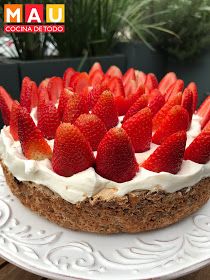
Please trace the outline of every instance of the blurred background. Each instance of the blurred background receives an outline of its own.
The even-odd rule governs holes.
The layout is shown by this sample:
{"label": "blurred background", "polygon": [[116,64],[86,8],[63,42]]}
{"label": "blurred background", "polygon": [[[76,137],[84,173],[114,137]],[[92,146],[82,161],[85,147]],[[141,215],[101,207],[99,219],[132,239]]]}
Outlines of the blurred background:
{"label": "blurred background", "polygon": [[[210,91],[210,0],[175,0],[171,1],[165,0],[68,0],[62,1],[56,0],[56,3],[65,3],[66,20],[65,24],[66,32],[62,34],[53,33],[39,34],[6,34],[1,31],[0,36],[0,82],[11,94],[14,98],[18,98],[21,80],[26,74],[38,83],[46,77],[53,76],[62,76],[64,71],[68,67],[73,67],[77,70],[88,71],[95,61],[100,61],[105,71],[110,65],[114,64],[120,67],[123,72],[129,67],[133,67],[146,73],[153,72],[160,79],[166,72],[174,71],[186,84],[194,80],[198,85],[200,103]],[[20,3],[55,3],[55,1],[35,1],[27,0]],[[1,0],[0,9],[1,16],[3,11],[3,1]],[[7,3],[17,3],[17,1],[7,1]]]}

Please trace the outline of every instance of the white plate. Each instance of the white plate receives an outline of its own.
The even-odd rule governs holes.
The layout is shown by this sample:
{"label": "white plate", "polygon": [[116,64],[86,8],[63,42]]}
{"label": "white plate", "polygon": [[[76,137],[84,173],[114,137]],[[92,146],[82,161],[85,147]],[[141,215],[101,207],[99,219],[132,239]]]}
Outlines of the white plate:
{"label": "white plate", "polygon": [[210,262],[210,201],[199,211],[195,214],[181,222],[167,228],[146,233],[134,234],[101,235],[76,232],[62,228],[40,217],[23,206],[11,193],[0,170],[0,254],[9,261],[31,272],[54,279],[71,279],[75,278],[86,279],[98,279],[102,280],[123,279],[129,280],[134,279],[171,279],[195,270],[205,265]]}

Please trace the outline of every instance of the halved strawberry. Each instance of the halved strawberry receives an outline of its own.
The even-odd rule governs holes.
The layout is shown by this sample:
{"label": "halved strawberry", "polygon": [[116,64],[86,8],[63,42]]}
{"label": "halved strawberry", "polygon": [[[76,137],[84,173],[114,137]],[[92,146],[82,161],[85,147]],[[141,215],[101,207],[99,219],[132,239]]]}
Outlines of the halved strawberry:
{"label": "halved strawberry", "polygon": [[158,88],[160,92],[164,95],[167,91],[171,85],[175,83],[177,79],[176,74],[174,72],[170,72],[168,73],[163,77],[159,83]]}
{"label": "halved strawberry", "polygon": [[135,70],[135,74],[136,78],[137,86],[144,85],[146,80],[147,75],[143,72],[138,70]]}
{"label": "halved strawberry", "polygon": [[52,155],[52,152],[50,147],[44,138],[41,132],[36,126],[33,121],[29,113],[26,108],[22,107],[21,107],[19,111],[18,118],[18,134],[22,149],[23,153],[27,159],[36,160],[42,160],[47,158],[50,159]]}
{"label": "halved strawberry", "polygon": [[45,79],[39,84],[38,89],[38,98],[40,94],[40,93],[43,89],[47,89],[48,83],[50,79],[48,78]]}
{"label": "halved strawberry", "polygon": [[92,110],[92,109],[95,105],[103,91],[107,90],[107,88],[105,87],[100,86],[102,85],[97,85],[91,89],[88,93],[88,109],[91,110]]}
{"label": "halved strawberry", "polygon": [[145,93],[149,94],[151,90],[156,89],[154,88],[158,88],[158,81],[156,76],[154,75],[156,74],[150,73],[148,75],[147,73],[146,79],[144,84],[145,88]]}
{"label": "halved strawberry", "polygon": [[158,111],[162,108],[165,103],[165,100],[163,96],[159,90],[157,89],[155,89],[151,91],[149,95],[149,99],[148,106],[150,108],[152,115],[152,117],[154,117]]}
{"label": "halved strawberry", "polygon": [[109,91],[104,91],[100,96],[97,102],[93,108],[92,113],[98,116],[105,124],[107,129],[109,129],[112,127],[116,126],[118,123],[118,115],[116,107],[112,93]]}
{"label": "halved strawberry", "polygon": [[92,72],[90,76],[89,74],[90,83],[93,87],[97,85],[100,85],[104,77],[104,73],[100,70],[95,70],[93,73]]}
{"label": "halved strawberry", "polygon": [[124,122],[123,123],[122,128],[126,131],[130,138],[134,148],[135,152],[139,153],[147,150],[151,147],[150,146],[152,135],[152,117],[151,110],[147,107],[146,107],[135,114]]}
{"label": "halved strawberry", "polygon": [[0,87],[0,112],[1,110],[3,120],[5,125],[8,126],[10,122],[10,115],[13,102],[12,98],[11,97],[7,91],[1,86]]}
{"label": "halved strawberry", "polygon": [[39,99],[38,104],[43,101],[47,102],[50,101],[49,94],[47,88],[43,87],[40,89],[39,95]]}
{"label": "halved strawberry", "polygon": [[69,87],[73,89],[73,91],[75,87],[75,83],[76,83],[78,78],[80,74],[79,72],[75,72],[71,77],[70,84],[69,82]]}
{"label": "halved strawberry", "polygon": [[134,68],[129,68],[125,73],[122,78],[123,83],[124,87],[127,83],[129,83],[130,80],[132,80],[136,81],[136,77]]}
{"label": "halved strawberry", "polygon": [[181,105],[188,111],[189,117],[189,126],[190,126],[192,118],[193,112],[193,94],[191,90],[187,88],[186,88],[183,93],[182,98],[182,103]]}
{"label": "halved strawberry", "polygon": [[58,100],[62,91],[63,91],[64,86],[63,85],[63,80],[59,77],[54,77],[50,78],[50,79],[48,83],[47,88],[49,95],[50,99],[54,104],[57,103]]}
{"label": "halved strawberry", "polygon": [[210,119],[210,94],[203,102],[198,109],[197,113],[201,118],[201,128],[203,128]]}
{"label": "halved strawberry", "polygon": [[105,125],[101,119],[97,116],[93,114],[83,114],[79,116],[75,122],[74,125],[78,127],[90,144],[94,152],[95,151],[96,151],[100,142],[106,133],[107,131]]}
{"label": "halved strawberry", "polygon": [[10,132],[14,140],[17,141],[19,140],[18,133],[18,119],[19,111],[21,107],[18,101],[14,100],[12,105],[10,117]]}
{"label": "halved strawberry", "polygon": [[127,108],[125,98],[125,94],[123,84],[121,79],[117,77],[112,77],[114,78],[111,78],[108,84],[108,87],[109,89],[112,93],[114,97],[115,102],[117,110],[119,115],[123,115],[126,112]]}
{"label": "halved strawberry", "polygon": [[196,84],[193,82],[192,82],[188,84],[187,88],[192,91],[193,95],[193,111],[194,113],[197,107],[198,99],[198,92]]}
{"label": "halved strawberry", "polygon": [[177,79],[175,83],[171,85],[165,93],[165,100],[168,101],[169,99],[173,99],[180,91],[181,93],[184,87],[184,81],[180,79]]}
{"label": "halved strawberry", "polygon": [[50,102],[45,102],[41,104],[40,103],[38,118],[38,122],[37,126],[42,132],[44,137],[49,140],[54,139],[55,135],[57,129],[60,124],[60,120],[59,116],[58,111],[52,101],[48,101]]}
{"label": "halved strawberry", "polygon": [[70,86],[70,84],[71,78],[76,71],[71,67],[70,67],[66,69],[63,76],[64,86],[64,88],[66,88]]}
{"label": "halved strawberry", "polygon": [[65,107],[68,102],[68,101],[70,97],[71,96],[75,94],[68,88],[64,88],[64,90],[62,91],[59,99],[58,112],[60,119],[61,120],[62,120],[64,112]]}
{"label": "halved strawberry", "polygon": [[164,105],[158,112],[154,117],[153,120],[153,129],[154,131],[157,130],[160,125],[165,118],[166,115],[173,106],[177,105],[181,105],[182,98],[182,94],[180,91],[175,97],[170,100],[167,101]]}
{"label": "halved strawberry", "polygon": [[[127,92],[125,93],[126,97],[125,95],[125,100],[127,105],[125,106],[127,106],[124,114],[121,115],[125,115],[125,114],[132,105],[138,100],[140,96],[144,94],[145,90],[144,91],[144,87],[145,86],[141,85],[136,89],[135,81],[131,81],[130,86],[130,92]],[[126,89],[125,87],[125,90],[128,90],[128,88]]]}
{"label": "halved strawberry", "polygon": [[135,157],[134,150],[132,146],[131,141],[124,129],[120,128],[111,128],[106,134],[100,143],[98,147],[96,161],[96,172],[103,177],[116,182],[120,183],[125,182],[131,180],[135,176],[138,169],[138,165]]}
{"label": "halved strawberry", "polygon": [[137,101],[131,106],[125,115],[123,119],[123,123],[124,122],[128,119],[134,115],[142,109],[146,107],[148,104],[148,95],[146,94],[142,95],[141,95]]}
{"label": "halved strawberry", "polygon": [[168,172],[172,174],[176,174],[180,170],[182,162],[184,155],[185,148],[187,136],[185,131],[181,131],[175,133],[171,135],[152,153],[147,160],[145,160],[141,166],[142,167],[148,170],[159,173],[160,172]]}
{"label": "halved strawberry", "polygon": [[180,105],[175,105],[177,106],[172,107],[165,117],[164,119],[155,133],[152,138],[152,142],[158,144],[160,144],[165,141],[166,138],[175,133],[182,130],[187,130],[189,123],[189,116],[187,110]]}
{"label": "halved strawberry", "polygon": [[103,72],[101,65],[99,62],[95,62],[92,66],[89,72],[89,76],[91,76],[93,72],[96,72],[94,71],[98,70]]}
{"label": "halved strawberry", "polygon": [[76,80],[75,81],[74,88],[73,88],[76,93],[81,94],[84,92],[87,92],[88,87],[90,82],[89,81],[89,77],[87,73],[85,72],[83,72],[78,75]]}
{"label": "halved strawberry", "polygon": [[114,66],[110,66],[106,73],[106,76],[111,77],[117,77],[121,79],[122,79],[123,76],[121,71],[118,67],[113,65]]}
{"label": "halved strawberry", "polygon": [[70,123],[74,123],[75,120],[82,114],[87,112],[84,102],[83,98],[78,94],[74,94],[69,96],[68,101],[65,107],[63,117],[63,122]]}
{"label": "halved strawberry", "polygon": [[210,159],[210,131],[209,131],[206,130],[201,132],[187,148],[185,152],[185,157],[184,155],[185,160],[189,160],[193,161],[197,163],[203,164],[207,163]]}
{"label": "halved strawberry", "polygon": [[21,92],[20,97],[20,102],[21,106],[25,107],[30,113],[32,108],[37,106],[38,102],[38,90],[35,82],[30,79],[29,77],[25,77],[22,82]]}
{"label": "halved strawberry", "polygon": [[124,89],[125,95],[126,97],[130,97],[130,96],[134,95],[137,89],[137,85],[135,80],[130,80],[124,85]]}
{"label": "halved strawberry", "polygon": [[52,165],[54,172],[62,176],[69,177],[75,174],[87,169],[92,166],[93,166],[94,162],[94,156],[91,148],[88,142],[85,138],[81,131],[75,126],[67,123],[62,123],[58,128],[56,134],[53,152],[52,161]]}

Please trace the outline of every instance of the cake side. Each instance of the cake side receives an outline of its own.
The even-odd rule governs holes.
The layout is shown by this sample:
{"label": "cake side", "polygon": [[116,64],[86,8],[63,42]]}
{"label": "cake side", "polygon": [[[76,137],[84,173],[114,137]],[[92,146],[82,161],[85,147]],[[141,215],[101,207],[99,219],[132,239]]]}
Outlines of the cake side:
{"label": "cake side", "polygon": [[22,204],[26,206],[40,215],[59,225],[73,230],[102,233],[110,233],[127,232],[132,233],[151,230],[165,227],[182,219],[197,211],[201,207],[208,201],[210,194],[210,178],[203,179],[198,183],[189,189],[185,188],[173,193],[142,191],[135,191],[121,197],[112,195],[110,199],[107,193],[104,199],[103,192],[75,204],[65,201],[61,197],[44,186],[29,182],[20,182],[11,174],[6,166],[1,162],[4,174],[7,182],[13,194],[20,200]]}

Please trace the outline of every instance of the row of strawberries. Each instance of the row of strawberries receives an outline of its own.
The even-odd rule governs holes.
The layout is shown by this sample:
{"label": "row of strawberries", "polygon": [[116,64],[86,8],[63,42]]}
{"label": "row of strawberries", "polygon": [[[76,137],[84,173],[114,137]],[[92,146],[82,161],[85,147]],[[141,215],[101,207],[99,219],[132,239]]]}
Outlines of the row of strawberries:
{"label": "row of strawberries", "polygon": [[[203,131],[185,151],[186,137],[186,131],[189,127],[197,102],[197,92],[196,85],[191,82],[182,94],[184,84],[182,80],[178,80],[173,72],[169,73],[158,83],[154,74],[145,75],[144,73],[131,68],[123,75],[117,67],[112,65],[105,75],[97,62],[91,69],[89,74],[76,72],[71,68],[67,69],[63,79],[56,77],[44,80],[37,89],[36,84],[27,77],[23,80],[22,85],[20,103],[13,101],[6,91],[1,87],[0,92],[0,106],[5,123],[10,125],[10,130],[15,140],[20,140],[24,154],[27,158],[38,160],[52,157],[52,165],[55,172],[63,176],[70,176],[89,167],[94,165],[98,173],[104,177],[119,182],[128,181],[134,177],[139,167],[136,161],[134,152],[142,152],[149,149],[151,141],[160,145],[154,153],[141,165],[145,168],[157,172],[165,171],[175,174],[179,171],[183,158],[192,160],[199,163],[206,163],[210,158],[210,124],[206,122],[210,119],[210,98],[206,99],[197,112],[202,118]],[[30,116],[31,108],[38,106],[37,113],[38,123],[36,127]],[[118,123],[118,112],[125,113],[122,124],[122,128],[114,128]],[[44,137],[48,139],[55,139],[53,154]],[[92,150],[97,150],[97,156],[95,160]],[[58,109],[54,106],[59,100]]]}

